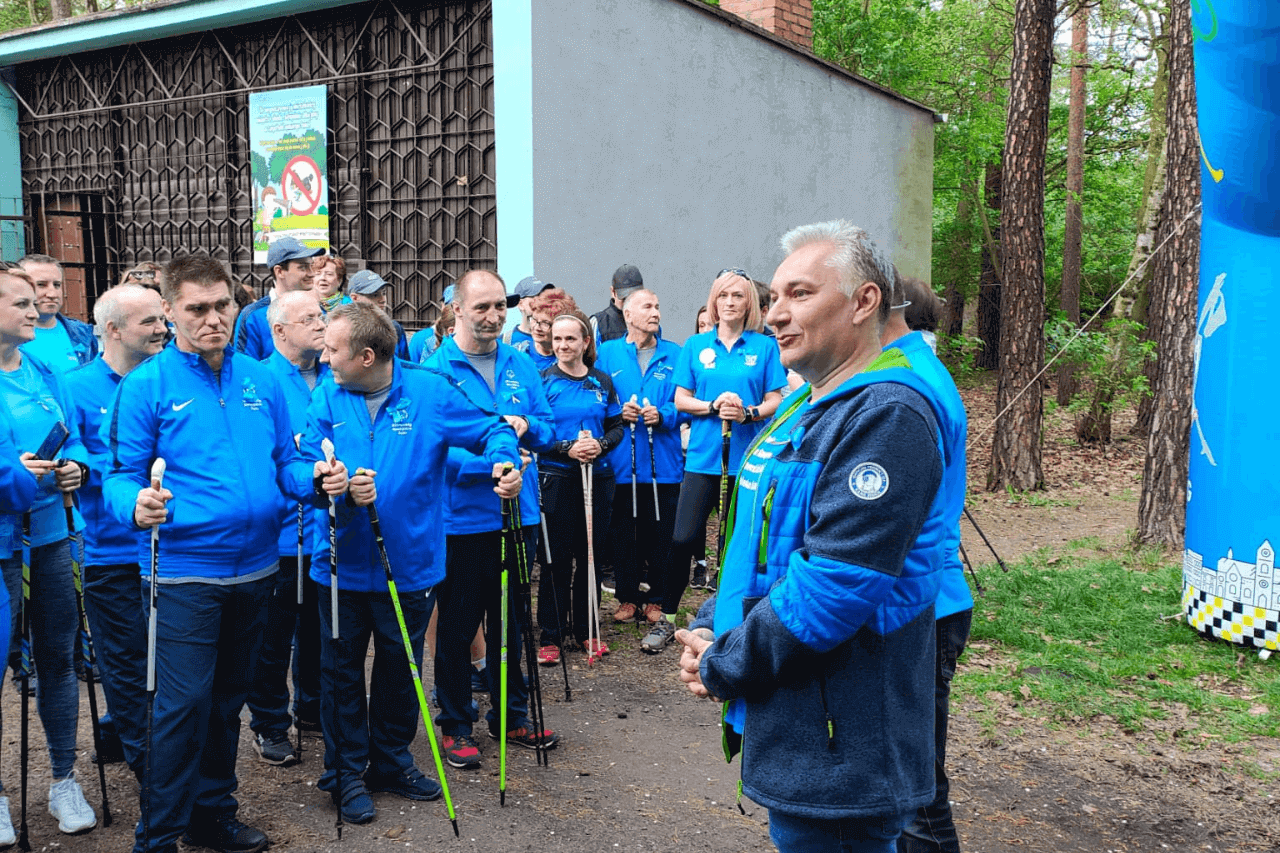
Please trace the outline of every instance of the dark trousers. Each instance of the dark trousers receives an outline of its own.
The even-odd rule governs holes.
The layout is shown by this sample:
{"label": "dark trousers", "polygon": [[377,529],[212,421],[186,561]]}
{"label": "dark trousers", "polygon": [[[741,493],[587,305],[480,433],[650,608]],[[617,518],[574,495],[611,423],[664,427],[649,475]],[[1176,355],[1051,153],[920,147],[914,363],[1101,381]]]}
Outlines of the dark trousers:
{"label": "dark trousers", "polygon": [[311,558],[303,556],[303,603],[300,609],[297,600],[297,557],[282,557],[268,604],[268,618],[254,684],[247,701],[251,712],[251,728],[255,733],[278,736],[286,735],[292,721],[289,706],[289,690],[287,681],[292,651],[294,695],[293,717],[314,722],[319,716],[320,632],[316,584],[307,577]]}
{"label": "dark trousers", "polygon": [[[150,783],[143,781],[142,816],[136,829],[135,852],[172,850],[179,836],[191,825],[202,826],[237,812],[235,769],[240,735],[240,715],[250,688],[266,622],[267,604],[274,578],[270,577],[229,586],[202,582],[160,585],[157,600],[156,679]],[[150,849],[143,845],[148,808],[151,816]],[[149,585],[143,582],[142,599],[145,607]]]}
{"label": "dark trousers", "polygon": [[[597,588],[589,591],[588,581],[586,524],[584,488],[578,471],[560,473],[559,469],[544,469],[542,481],[543,508],[547,516],[552,562],[541,572],[537,615],[542,645],[558,644],[569,635],[584,643],[588,636],[588,595],[599,597],[599,577],[597,573]],[[614,493],[614,477],[597,472],[593,476],[593,549],[609,535]]]}
{"label": "dark trousers", "polygon": [[[504,535],[500,531],[447,536],[447,577],[437,588],[439,611],[434,675],[440,709],[436,721],[446,737],[472,734],[470,644],[483,619],[486,629],[486,662],[492,699],[486,717],[491,732],[498,732],[499,722],[502,639],[501,575]],[[508,573],[507,687],[508,693],[508,730],[528,725],[528,692],[522,672],[521,616],[525,606],[519,599],[528,593],[522,590],[514,546],[508,537],[505,549]],[[523,527],[526,565],[532,566],[537,527]]]}
{"label": "dark trousers", "polygon": [[147,609],[139,603],[142,584],[138,563],[85,566],[83,583],[84,603],[89,623],[107,706],[113,725],[121,741],[127,762],[136,773],[141,773],[145,746],[147,624]]}
{"label": "dark trousers", "polygon": [[[636,517],[632,516],[631,483],[627,481],[617,485],[614,498],[612,531],[615,548],[615,563],[616,598],[640,606],[649,603],[661,604],[671,568],[671,549],[680,485],[676,484],[658,484],[658,507],[661,518],[655,520],[653,485],[646,483],[637,485]],[[651,587],[648,593],[640,593],[639,582],[646,577]],[[687,563],[682,569],[687,576]]]}
{"label": "dark trousers", "polygon": [[[720,488],[720,476],[686,472],[681,484],[673,534],[672,569],[664,594],[663,613],[674,614],[687,587],[691,562],[695,556],[705,552],[706,530],[707,521],[712,511],[719,512]],[[737,478],[730,476],[727,481],[726,502],[730,501]]]}
{"label": "dark trousers", "polygon": [[[417,731],[420,708],[400,629],[390,592],[356,592],[339,589],[339,640],[333,641],[330,590],[326,584],[317,591],[321,644],[321,723],[325,741],[325,771],[317,784],[321,790],[340,791],[367,772],[372,776],[394,777],[415,767],[409,748]],[[399,591],[400,603],[416,665],[421,673],[423,640],[435,599],[433,590]],[[366,692],[365,661],[371,639],[374,647],[374,663]]]}
{"label": "dark trousers", "polygon": [[949,802],[949,781],[944,768],[948,724],[949,696],[958,658],[966,645],[970,630],[973,610],[969,609],[940,618],[936,623],[935,750],[936,791],[934,800],[918,810],[906,827],[898,842],[898,853],[959,853],[958,839]]}

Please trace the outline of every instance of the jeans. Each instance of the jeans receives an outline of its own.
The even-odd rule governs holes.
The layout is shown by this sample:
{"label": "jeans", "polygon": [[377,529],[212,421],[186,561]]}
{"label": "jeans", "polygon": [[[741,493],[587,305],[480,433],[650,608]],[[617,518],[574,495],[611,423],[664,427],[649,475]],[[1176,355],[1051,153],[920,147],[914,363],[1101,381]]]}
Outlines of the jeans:
{"label": "jeans", "polygon": [[320,629],[317,602],[317,585],[307,577],[311,558],[304,556],[302,570],[304,574],[302,607],[297,602],[297,557],[282,557],[269,600],[267,622],[254,684],[247,701],[251,714],[251,729],[260,735],[286,736],[292,721],[289,709],[289,689],[287,681],[292,650],[294,695],[293,717],[314,722],[319,716]]}
{"label": "jeans", "polygon": [[[502,623],[500,572],[503,548],[501,531],[448,536],[447,543],[447,572],[445,580],[436,587],[439,607],[434,675],[440,710],[435,720],[446,737],[472,734],[470,644],[483,618],[486,628],[486,663],[492,697],[486,719],[492,732],[499,730]],[[521,586],[515,553],[509,539],[506,548],[508,575],[507,686],[508,730],[528,724],[528,690],[521,670],[523,597],[528,593]],[[527,565],[532,565],[537,528],[523,527]]]}
{"label": "jeans", "polygon": [[[199,582],[159,585],[157,593],[156,679],[150,780],[144,778],[140,818],[136,831],[134,853],[170,850],[189,825],[205,826],[222,817],[233,817],[239,808],[234,793],[238,785],[235,769],[239,743],[240,715],[250,689],[266,623],[267,603],[275,577],[228,585]],[[142,602],[146,603],[150,584],[142,583]],[[143,843],[150,814],[150,845]]]}
{"label": "jeans", "polygon": [[[537,620],[541,630],[540,645],[558,645],[571,634],[580,644],[588,638],[588,595],[599,597],[599,571],[596,589],[588,591],[587,540],[583,485],[578,472],[562,474],[547,469],[542,479],[542,499],[547,518],[552,561],[540,574]],[[608,538],[615,486],[614,477],[596,472],[593,476],[593,504],[592,523],[593,557],[599,543]]]}
{"label": "jeans", "polygon": [[108,710],[113,725],[120,738],[128,765],[140,775],[145,747],[146,692],[147,610],[139,599],[142,583],[138,563],[87,566],[84,571],[84,599]]}
{"label": "jeans", "polygon": [[911,817],[910,811],[896,815],[835,819],[807,818],[784,814],[772,809],[769,813],[770,836],[780,853],[894,853],[896,840],[903,827]]}
{"label": "jeans", "polygon": [[[78,612],[73,581],[69,540],[65,539],[31,549],[29,618],[32,657],[38,675],[37,710],[45,731],[53,779],[66,778],[73,771],[77,750],[76,735],[78,723],[79,689],[74,670],[73,660],[78,630]],[[22,601],[22,551],[3,560],[2,569],[5,583],[12,606],[10,624],[14,633],[20,632]]]}
{"label": "jeans", "polygon": [[948,722],[950,689],[958,658],[966,645],[970,630],[973,610],[969,609],[940,618],[936,623],[937,656],[936,660],[935,709],[935,767],[936,787],[934,801],[916,811],[913,819],[906,827],[898,844],[898,853],[959,853],[960,848],[949,801],[949,781],[944,768]]}
{"label": "jeans", "polygon": [[[317,785],[322,790],[339,792],[367,772],[372,776],[393,777],[415,767],[409,748],[417,732],[420,706],[390,592],[358,592],[339,589],[339,640],[333,640],[330,588],[326,585],[319,588],[318,614],[320,623],[321,675],[321,723],[325,741],[325,770]],[[423,640],[435,599],[433,589],[398,593],[416,666],[421,673]],[[374,646],[374,660],[367,692],[365,682],[365,661],[371,638]]]}
{"label": "jeans", "polygon": [[[679,493],[679,484],[659,484],[657,493],[660,518],[655,519],[654,491],[652,484],[638,484],[636,516],[632,516],[630,482],[625,482],[616,488],[613,509],[613,532],[615,560],[616,598],[622,602],[629,602],[638,606],[649,603],[661,604],[671,571],[672,538]],[[649,593],[640,593],[639,586],[646,564]],[[680,567],[687,580],[688,562]]]}

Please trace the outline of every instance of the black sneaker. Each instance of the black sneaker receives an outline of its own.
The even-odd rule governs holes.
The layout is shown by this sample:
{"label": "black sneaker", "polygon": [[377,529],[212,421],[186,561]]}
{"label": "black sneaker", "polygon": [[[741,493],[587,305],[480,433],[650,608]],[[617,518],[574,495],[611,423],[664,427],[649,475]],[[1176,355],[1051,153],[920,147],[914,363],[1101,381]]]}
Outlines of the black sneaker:
{"label": "black sneaker", "polygon": [[[507,744],[521,746],[528,749],[548,749],[555,748],[560,738],[554,731],[547,729],[543,731],[541,738],[531,728],[527,723],[507,731]],[[497,731],[490,727],[489,732],[489,737],[496,740],[500,737]]]}
{"label": "black sneaker", "polygon": [[453,736],[445,735],[442,738],[442,749],[449,764],[455,768],[466,769],[477,769],[481,766],[480,753],[477,743],[468,735]]}
{"label": "black sneaker", "polygon": [[614,572],[612,568],[606,568],[600,571],[599,580],[600,586],[602,591],[612,595],[616,594],[616,582]]}
{"label": "black sneaker", "polygon": [[413,801],[432,801],[441,797],[442,789],[438,782],[427,777],[415,767],[399,775],[386,777],[365,773],[365,783],[370,791],[391,793]]}
{"label": "black sneaker", "polygon": [[287,734],[266,733],[255,735],[253,742],[255,750],[263,762],[274,766],[290,766],[299,762]]}
{"label": "black sneaker", "polygon": [[269,845],[269,838],[264,832],[241,822],[233,816],[226,816],[209,823],[190,826],[181,840],[188,845],[207,848],[227,853],[259,853]]}
{"label": "black sneaker", "polygon": [[693,573],[692,578],[689,585],[691,589],[703,589],[707,588],[707,567],[705,561],[697,561]]}
{"label": "black sneaker", "polygon": [[376,808],[363,782],[358,779],[346,784],[342,792],[332,791],[331,796],[336,808],[340,810],[343,822],[360,825],[365,824],[373,820],[377,812]]}

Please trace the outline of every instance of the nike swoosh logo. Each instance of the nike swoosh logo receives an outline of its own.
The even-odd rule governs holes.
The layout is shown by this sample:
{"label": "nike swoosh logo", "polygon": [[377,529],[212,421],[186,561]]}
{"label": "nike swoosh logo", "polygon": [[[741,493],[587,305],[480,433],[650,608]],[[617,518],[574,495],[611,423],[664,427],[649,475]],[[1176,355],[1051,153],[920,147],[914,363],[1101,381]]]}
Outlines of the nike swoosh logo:
{"label": "nike swoosh logo", "polygon": [[172,404],[172,408],[174,412],[179,412],[185,408],[195,400],[192,398],[182,403],[176,403]]}
{"label": "nike swoosh logo", "polygon": [[331,427],[335,429],[342,426],[347,422],[344,421],[342,422],[338,422],[333,424]]}
{"label": "nike swoosh logo", "polygon": [[456,384],[460,387],[463,383],[467,381],[465,378],[463,379],[459,379]]}
{"label": "nike swoosh logo", "polygon": [[619,375],[623,370],[624,369],[620,369],[620,370],[612,372],[610,377],[615,377]]}

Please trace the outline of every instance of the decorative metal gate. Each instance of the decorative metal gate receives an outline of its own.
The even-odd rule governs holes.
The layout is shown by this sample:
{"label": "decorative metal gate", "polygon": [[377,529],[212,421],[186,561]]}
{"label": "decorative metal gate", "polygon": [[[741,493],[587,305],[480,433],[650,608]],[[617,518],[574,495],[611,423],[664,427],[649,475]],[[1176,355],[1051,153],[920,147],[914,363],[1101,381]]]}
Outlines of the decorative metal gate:
{"label": "decorative metal gate", "polygon": [[[496,204],[494,172],[492,16],[489,2],[426,3],[409,0],[375,0],[332,10],[24,64],[17,71],[24,192],[28,210],[56,208],[59,197],[100,198],[105,238],[103,280],[113,280],[135,263],[202,251],[226,263],[236,278],[267,285],[268,271],[252,264],[252,183],[248,153],[248,94],[253,91],[321,83],[329,87],[330,238],[337,254],[363,260],[395,287],[395,317],[415,327],[435,318],[444,288],[470,266],[496,267]],[[34,250],[51,250],[37,223],[27,243]]]}

